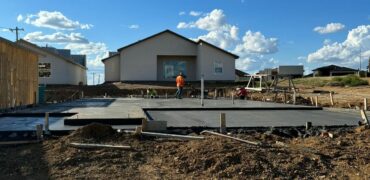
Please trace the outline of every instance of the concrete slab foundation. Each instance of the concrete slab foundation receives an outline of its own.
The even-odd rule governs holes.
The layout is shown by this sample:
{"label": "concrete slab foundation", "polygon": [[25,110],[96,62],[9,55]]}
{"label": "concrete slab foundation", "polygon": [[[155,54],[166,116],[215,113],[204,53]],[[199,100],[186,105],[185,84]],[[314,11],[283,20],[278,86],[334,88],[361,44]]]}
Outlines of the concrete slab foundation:
{"label": "concrete slab foundation", "polygon": [[[315,125],[356,125],[360,118],[359,114],[350,113],[330,112],[312,107],[252,101],[240,100],[235,100],[233,105],[232,100],[222,99],[215,100],[211,99],[204,100],[204,107],[201,106],[199,99],[152,99],[130,98],[103,98],[99,99],[85,99],[69,102],[41,106],[22,110],[14,113],[37,113],[42,114],[46,112],[63,113],[78,113],[67,117],[56,117],[50,116],[50,131],[66,131],[79,128],[79,126],[72,126],[64,123],[64,119],[75,120],[98,120],[100,121],[116,119],[141,119],[150,117],[151,121],[165,121],[169,127],[219,127],[219,114],[222,112],[226,113],[226,123],[228,127],[293,126],[301,126],[310,121]],[[30,117],[4,116],[0,118],[0,131],[10,131],[35,130],[36,124],[43,124],[44,117]],[[138,125],[129,123],[120,125],[113,125],[113,128],[120,129],[133,129]]]}

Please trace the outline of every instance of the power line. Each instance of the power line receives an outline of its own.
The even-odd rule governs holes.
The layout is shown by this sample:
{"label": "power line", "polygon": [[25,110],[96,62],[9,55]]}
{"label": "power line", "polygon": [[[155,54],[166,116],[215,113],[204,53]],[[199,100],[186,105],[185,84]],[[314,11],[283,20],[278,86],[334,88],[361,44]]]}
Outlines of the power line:
{"label": "power line", "polygon": [[2,27],[0,26],[1,29],[6,29],[12,32],[14,32],[15,30],[16,36],[16,41],[18,41],[19,37],[18,39],[19,35],[19,31],[24,31],[24,29],[22,28],[18,28],[17,26],[13,29],[14,28]]}

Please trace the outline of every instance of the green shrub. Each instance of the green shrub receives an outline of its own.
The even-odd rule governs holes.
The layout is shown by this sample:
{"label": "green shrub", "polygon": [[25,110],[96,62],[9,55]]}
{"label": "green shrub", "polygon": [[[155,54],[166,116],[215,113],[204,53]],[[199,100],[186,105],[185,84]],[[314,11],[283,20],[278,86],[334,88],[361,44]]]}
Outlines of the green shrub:
{"label": "green shrub", "polygon": [[334,77],[330,83],[327,84],[329,85],[333,85],[333,86],[337,85],[348,86],[353,86],[368,85],[368,81],[364,80],[359,77],[355,75],[348,75],[344,77]]}

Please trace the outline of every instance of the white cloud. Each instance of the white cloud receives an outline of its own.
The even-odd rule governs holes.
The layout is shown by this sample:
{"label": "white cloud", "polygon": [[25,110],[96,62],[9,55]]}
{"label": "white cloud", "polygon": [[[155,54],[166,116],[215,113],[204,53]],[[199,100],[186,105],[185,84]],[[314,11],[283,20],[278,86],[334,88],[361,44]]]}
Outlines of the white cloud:
{"label": "white cloud", "polygon": [[95,71],[101,70],[104,66],[101,60],[107,57],[108,57],[108,49],[105,43],[97,42],[90,42],[86,44],[81,44],[71,43],[67,44],[64,48],[67,49],[71,49],[72,53],[81,54],[85,54],[87,57],[87,65],[90,70],[97,70]]}
{"label": "white cloud", "polygon": [[21,22],[23,19],[23,17],[20,13],[17,17],[17,22]]}
{"label": "white cloud", "polygon": [[35,31],[37,32],[32,32],[27,34],[22,38],[24,39],[33,42],[39,42],[58,43],[87,43],[89,42],[84,36],[79,33],[75,33],[73,32],[69,34],[65,34],[61,32],[57,32],[52,34],[44,34],[40,31]]}
{"label": "white cloud", "polygon": [[329,45],[332,41],[329,39],[325,39],[323,42],[324,45]]}
{"label": "white cloud", "polygon": [[78,21],[74,21],[70,19],[69,19],[60,12],[56,11],[51,12],[47,11],[41,11],[36,14],[27,15],[24,19],[22,15],[17,16],[19,17],[21,16],[25,23],[33,25],[37,27],[42,27],[49,28],[57,30],[65,30],[84,29],[89,29],[94,26],[90,24],[82,24]]}
{"label": "white cloud", "polygon": [[179,12],[179,16],[182,16],[186,14],[184,11],[180,11],[182,12]]}
{"label": "white cloud", "polygon": [[140,26],[137,24],[133,24],[128,27],[131,29],[139,29]]}
{"label": "white cloud", "polygon": [[340,23],[331,23],[327,24],[325,27],[319,26],[316,27],[312,30],[319,33],[320,34],[324,34],[333,33],[341,30],[346,27],[344,26],[346,25],[344,25]]}
{"label": "white cloud", "polygon": [[215,9],[209,13],[206,13],[205,16],[201,17],[195,22],[182,22],[178,23],[177,28],[181,29],[190,28],[195,28],[208,31],[208,33],[200,36],[194,39],[202,39],[213,44],[222,48],[229,48],[235,44],[239,40],[238,36],[239,28],[233,25],[226,23],[226,17],[222,10],[218,9]]}
{"label": "white cloud", "polygon": [[300,56],[296,58],[298,59],[296,60],[304,61],[308,58],[305,56]]}
{"label": "white cloud", "polygon": [[240,53],[241,54],[246,53],[251,54],[249,53],[265,54],[269,54],[276,53],[278,50],[278,39],[276,38],[266,38],[261,32],[257,32],[253,33],[252,31],[247,31],[244,36],[243,39],[243,43],[236,46],[235,51],[236,53]]}
{"label": "white cloud", "polygon": [[349,31],[346,40],[340,43],[336,42],[329,44],[324,45],[323,47],[319,49],[315,52],[309,54],[307,60],[309,62],[323,62],[321,63],[330,62],[334,62],[342,64],[352,64],[360,61],[360,51],[363,58],[366,55],[370,55],[370,25],[361,25]]}
{"label": "white cloud", "polygon": [[189,14],[191,16],[200,16],[202,13],[203,12],[195,11],[190,11]]}
{"label": "white cloud", "polygon": [[243,70],[256,70],[264,67],[264,66],[278,63],[278,61],[271,57],[265,57],[264,55],[272,54],[278,51],[278,42],[277,38],[268,38],[264,36],[261,32],[257,32],[247,31],[242,39],[239,38],[239,28],[235,25],[229,24],[226,19],[226,15],[224,14],[223,10],[219,9],[215,9],[210,12],[205,14],[201,17],[199,17],[196,21],[184,22],[179,22],[177,26],[178,29],[194,28],[207,31],[207,33],[198,37],[193,39],[202,39],[208,42],[227,50],[233,50],[231,51],[241,57],[236,61],[236,68]]}

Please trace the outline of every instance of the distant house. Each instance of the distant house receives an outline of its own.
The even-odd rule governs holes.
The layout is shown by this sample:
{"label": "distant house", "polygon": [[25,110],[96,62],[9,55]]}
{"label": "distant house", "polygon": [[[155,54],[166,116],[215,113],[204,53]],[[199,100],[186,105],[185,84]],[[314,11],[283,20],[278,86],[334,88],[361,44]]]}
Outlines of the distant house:
{"label": "distant house", "polygon": [[282,65],[276,68],[265,68],[264,70],[260,70],[257,74],[264,75],[268,75],[266,80],[271,81],[269,80],[273,80],[275,76],[286,77],[299,78],[303,77],[304,72],[304,68],[303,65]]}
{"label": "distant house", "polygon": [[283,65],[278,67],[277,72],[279,76],[289,76],[293,78],[302,78],[304,74],[304,66],[302,65]]}
{"label": "distant house", "polygon": [[248,74],[249,76],[249,74],[240,70],[236,69],[235,70],[235,81],[238,82],[248,81],[249,79]]}
{"label": "distant house", "polygon": [[358,73],[358,70],[350,68],[333,65],[328,65],[330,66],[325,66],[317,68],[312,70],[313,72],[313,77],[328,76],[339,76],[351,74],[355,74]]}
{"label": "distant house", "polygon": [[69,49],[58,49],[50,47],[40,47],[34,44],[24,40],[18,40],[17,44],[37,52],[42,55],[39,55],[38,69],[39,73],[39,84],[56,85],[83,85],[87,84],[87,74],[86,59],[86,55],[73,55]]}
{"label": "distant house", "polygon": [[199,81],[204,74],[204,80],[209,81],[235,81],[235,60],[238,56],[202,40],[194,41],[169,30],[166,30],[118,49],[118,53],[110,53],[111,56],[102,60],[105,66],[105,82],[121,81],[125,82],[134,81],[174,81],[178,73],[181,72],[185,75],[187,81]]}

